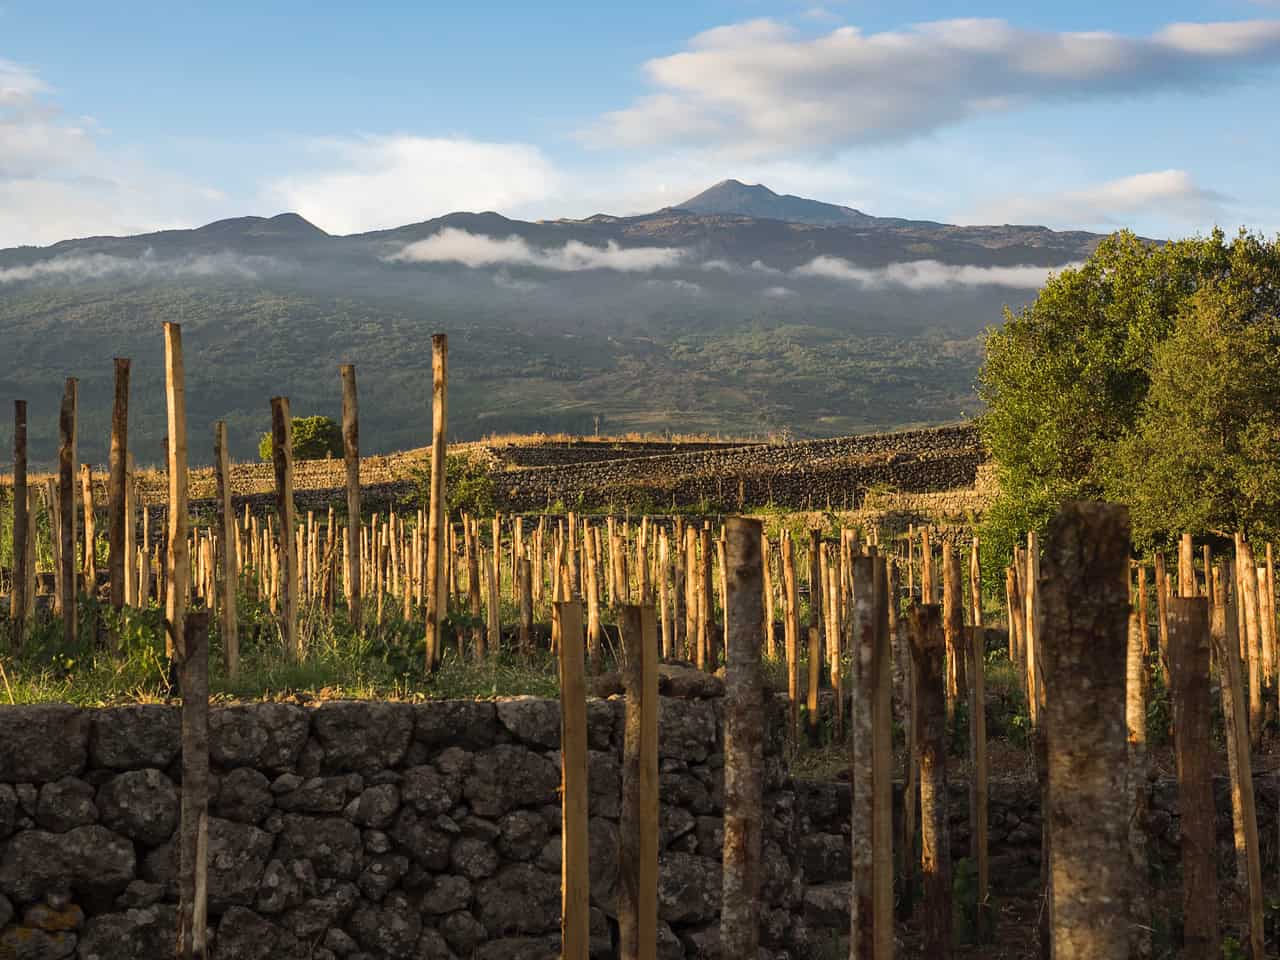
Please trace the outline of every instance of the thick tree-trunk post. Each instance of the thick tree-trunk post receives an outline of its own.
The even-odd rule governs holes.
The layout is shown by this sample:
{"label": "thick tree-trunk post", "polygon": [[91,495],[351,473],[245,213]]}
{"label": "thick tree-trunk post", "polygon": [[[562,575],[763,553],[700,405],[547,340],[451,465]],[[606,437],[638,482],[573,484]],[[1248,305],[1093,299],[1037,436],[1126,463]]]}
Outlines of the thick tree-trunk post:
{"label": "thick tree-trunk post", "polygon": [[[562,794],[562,957],[566,960],[588,960],[590,943],[589,932],[590,911],[587,766],[588,744],[585,678],[582,643],[562,643],[560,651]],[[559,622],[562,636],[582,636],[582,608],[578,601],[554,604],[553,615]],[[521,558],[519,562],[524,582],[531,581],[531,561]]]}
{"label": "thick tree-trunk post", "polygon": [[[232,482],[230,472],[227,434],[225,421],[217,421],[214,430],[214,452],[218,506],[217,527],[221,563],[222,605],[220,621],[225,664],[229,677],[233,680],[238,677],[239,661],[238,613],[237,604],[237,545],[235,535],[235,516],[232,504]],[[329,534],[332,539],[332,526]]]}
{"label": "thick tree-trunk post", "polygon": [[598,529],[588,526],[584,531],[585,573],[585,581],[587,606],[587,635],[589,666],[593,674],[601,671],[604,634],[600,614],[599,545]]}
{"label": "thick tree-trunk post", "polygon": [[271,400],[272,422],[272,449],[279,525],[278,548],[280,559],[281,589],[280,613],[282,638],[288,656],[298,661],[301,657],[300,638],[298,632],[298,558],[295,534],[295,509],[293,497],[292,423],[288,398],[276,397]]}
{"label": "thick tree-trunk post", "polygon": [[876,560],[873,566],[876,615],[876,631],[872,670],[874,677],[872,742],[873,758],[873,884],[874,954],[876,960],[892,960],[895,946],[894,905],[893,727],[893,637],[889,610],[893,601],[889,563],[878,556],[878,531],[873,531],[877,542],[868,552]]}
{"label": "thick tree-trunk post", "polygon": [[675,656],[674,620],[671,608],[671,596],[669,584],[670,564],[670,554],[667,530],[663,529],[659,531],[658,550],[657,589],[660,619],[663,658],[670,659]]}
{"label": "thick tree-trunk post", "polygon": [[1178,567],[1178,597],[1187,598],[1198,596],[1198,592],[1194,567],[1194,547],[1193,538],[1190,533],[1182,533],[1179,542]]}
{"label": "thick tree-trunk post", "polygon": [[76,427],[78,400],[78,380],[69,377],[66,381],[60,412],[59,480],[58,489],[58,532],[61,570],[60,597],[64,641],[69,647],[76,642],[78,627],[77,598],[75,489]]}
{"label": "thick tree-trunk post", "polygon": [[178,957],[182,960],[202,960],[206,953],[207,935],[207,877],[209,774],[208,697],[208,611],[193,611],[184,618],[184,638],[179,656],[180,689],[183,700],[181,711],[182,766],[181,815],[179,834],[179,854]]}
{"label": "thick tree-trunk post", "polygon": [[919,722],[917,738],[920,752],[921,864],[924,886],[924,956],[941,960],[952,956],[952,887],[946,761],[946,704],[944,671],[945,641],[941,607],[932,603],[911,608],[910,620],[912,654],[916,669],[916,698]]}
{"label": "thick tree-trunk post", "polygon": [[1149,654],[1149,627],[1147,573],[1145,565],[1139,564],[1137,571],[1137,582],[1136,586],[1137,598],[1137,610],[1139,621],[1138,625],[1142,646],[1142,655],[1145,661]]}
{"label": "thick tree-trunk post", "polygon": [[1043,668],[1047,692],[1046,705],[1049,793],[1048,821],[1051,835],[1052,944],[1054,960],[1128,960],[1130,944],[1128,897],[1132,874],[1127,845],[1130,812],[1126,793],[1127,749],[1125,698],[1130,532],[1127,508],[1102,503],[1068,502],[1050,523],[1042,584],[1044,612]]}
{"label": "thick tree-trunk post", "polygon": [[362,626],[362,575],[360,553],[361,511],[358,396],[355,368],[353,364],[342,364],[340,368],[343,404],[342,415],[342,428],[346,474],[347,534],[346,542],[345,591],[351,625],[358,634]]}
{"label": "thick tree-trunk post", "polygon": [[[126,578],[131,554],[128,549],[126,533],[127,525],[132,519],[128,511],[128,415],[130,359],[116,357],[114,361],[115,371],[114,397],[109,460],[108,496],[108,538],[109,544],[108,565],[111,607],[118,612],[127,602]],[[118,642],[118,636],[112,635],[113,650]]]}
{"label": "thick tree-trunk post", "polygon": [[[531,657],[533,652],[532,635],[533,616],[532,595],[532,566],[530,561],[520,557],[517,562],[517,579],[519,591],[519,612],[520,616],[519,633],[519,645],[523,655]],[[564,636],[562,619],[561,624],[561,636],[563,641]],[[577,625],[581,626],[580,612]],[[581,629],[577,636],[581,635]]]}
{"label": "thick tree-trunk post", "polygon": [[764,906],[760,901],[763,812],[763,745],[764,699],[759,638],[763,616],[761,597],[761,524],[758,520],[734,517],[726,522],[727,588],[725,614],[730,633],[726,662],[724,740],[725,756],[723,878],[720,947],[725,957],[756,957],[759,949],[759,925]]}
{"label": "thick tree-trunk post", "polygon": [[789,723],[792,746],[799,747],[799,636],[798,604],[794,552],[794,542],[791,537],[785,536],[781,545],[782,553],[784,588],[785,643],[788,671]]}
{"label": "thick tree-trunk post", "polygon": [[903,783],[903,816],[901,842],[897,845],[900,853],[898,916],[904,920],[910,917],[914,908],[914,894],[917,809],[919,804],[918,787],[919,751],[916,667],[911,652],[911,643],[906,620],[897,616],[897,591],[894,587],[897,578],[892,576],[889,603],[891,629],[895,635],[894,643],[902,650],[903,664],[903,694],[901,702],[904,742],[902,779]]}
{"label": "thick tree-trunk post", "polygon": [[704,521],[700,534],[700,560],[699,579],[700,595],[699,600],[700,610],[704,611],[699,623],[699,644],[705,658],[699,666],[709,672],[715,672],[718,666],[716,648],[711,638],[711,627],[714,615],[714,597],[712,575],[712,563],[711,534],[709,521]]}
{"label": "thick tree-trunk post", "polygon": [[[826,569],[826,589],[823,594],[828,597],[828,609],[827,650],[831,663],[831,678],[836,700],[835,719],[835,736],[838,741],[843,740],[846,691],[846,670],[844,662],[845,633],[842,626],[841,607],[841,574],[839,564],[831,562]],[[811,656],[816,656],[816,651],[811,650]]]}
{"label": "thick tree-trunk post", "polygon": [[1040,708],[1043,698],[1041,681],[1042,669],[1039,662],[1041,637],[1040,632],[1042,605],[1039,582],[1040,576],[1040,556],[1037,532],[1030,531],[1027,536],[1026,565],[1024,580],[1024,635],[1029,715],[1032,727],[1038,725]]}
{"label": "thick tree-trunk post", "polygon": [[774,624],[775,614],[773,578],[771,560],[772,552],[768,535],[763,535],[762,540],[762,594],[764,617],[762,626],[765,655],[769,660],[776,660],[777,652]]}
{"label": "thick tree-trunk post", "polygon": [[164,324],[165,341],[166,393],[168,434],[166,444],[167,457],[168,493],[166,535],[167,539],[164,568],[165,588],[165,618],[169,631],[169,655],[182,643],[185,635],[183,625],[187,607],[189,586],[187,433],[185,407],[185,378],[182,348],[182,330],[179,324],[168,322]]}
{"label": "thick tree-trunk post", "polygon": [[1218,890],[1215,853],[1215,811],[1212,784],[1212,765],[1208,604],[1204,598],[1183,596],[1170,601],[1170,645],[1171,685],[1178,778],[1183,887],[1184,956],[1189,960],[1209,960],[1222,954],[1218,926]]}
{"label": "thick tree-trunk post", "polygon": [[[446,334],[434,334],[432,338],[433,380],[432,416],[433,420],[428,528],[426,588],[426,670],[431,673],[439,666],[441,654],[441,622],[445,614],[440,602],[443,562],[443,547],[441,540],[444,523],[445,499],[447,402],[447,365],[448,347]],[[493,563],[501,563],[500,544],[495,540],[493,547]]]}
{"label": "thick tree-trunk post", "polygon": [[1147,707],[1147,668],[1144,645],[1138,613],[1130,611],[1126,664],[1126,722],[1128,742],[1128,802],[1130,810],[1128,836],[1133,875],[1130,901],[1131,957],[1135,960],[1148,960],[1152,955],[1152,939],[1148,844],[1149,785],[1146,737]]}
{"label": "thick tree-trunk post", "polygon": [[1170,593],[1164,555],[1157,552],[1154,563],[1154,585],[1156,590],[1158,627],[1158,653],[1162,670],[1167,682],[1168,672],[1168,660],[1167,656],[1168,642],[1168,631],[1167,604]]}
{"label": "thick tree-trunk post", "polygon": [[1261,747],[1263,725],[1262,672],[1260,658],[1260,611],[1257,575],[1251,549],[1241,534],[1236,535],[1236,554],[1237,574],[1241,586],[1239,607],[1240,613],[1240,631],[1245,643],[1248,671],[1248,732],[1251,745],[1255,751]]}
{"label": "thick tree-trunk post", "polygon": [[976,938],[979,943],[989,943],[993,927],[991,905],[989,901],[990,867],[988,845],[988,783],[987,736],[985,706],[985,664],[986,632],[979,622],[972,627],[969,636],[971,645],[968,660],[969,753],[970,765],[969,801],[971,856],[977,872],[976,905]]}
{"label": "thick tree-trunk post", "polygon": [[[815,747],[819,745],[821,733],[820,726],[820,707],[819,692],[821,672],[821,637],[816,627],[809,627],[807,633],[808,665],[806,695],[806,731],[810,744]],[[837,689],[837,699],[840,694]]]}
{"label": "thick tree-trunk post", "polygon": [[620,822],[618,910],[619,932],[619,955],[622,960],[656,960],[658,857],[658,810],[657,767],[658,704],[656,646],[656,627],[650,608],[625,603],[618,611],[625,657],[626,703],[624,746],[622,766],[622,802]]}
{"label": "thick tree-trunk post", "polygon": [[926,605],[936,603],[933,561],[933,552],[928,527],[923,527],[920,532],[921,540],[920,575],[920,581],[921,603]]}
{"label": "thick tree-trunk post", "polygon": [[10,598],[10,616],[14,649],[20,649],[25,638],[29,610],[26,586],[29,576],[27,554],[29,498],[27,476],[27,417],[26,400],[16,400],[14,404],[14,432],[13,571]]}
{"label": "thick tree-trunk post", "polygon": [[1253,779],[1246,715],[1246,696],[1238,644],[1234,635],[1231,612],[1227,597],[1228,570],[1220,563],[1215,572],[1213,587],[1215,612],[1211,632],[1220,672],[1220,683],[1231,785],[1235,841],[1237,893],[1242,902],[1241,940],[1249,940],[1252,958],[1265,958],[1264,925],[1265,906]]}
{"label": "thick tree-trunk post", "polygon": [[943,610],[946,657],[947,718],[949,730],[954,727],[955,714],[963,686],[963,664],[968,644],[965,636],[961,573],[953,545],[949,542],[942,545]]}
{"label": "thick tree-trunk post", "polygon": [[1007,656],[1011,663],[1018,664],[1021,659],[1020,628],[1021,619],[1014,613],[1019,609],[1016,582],[1016,566],[1011,566],[1005,569],[1005,590],[1008,632]]}

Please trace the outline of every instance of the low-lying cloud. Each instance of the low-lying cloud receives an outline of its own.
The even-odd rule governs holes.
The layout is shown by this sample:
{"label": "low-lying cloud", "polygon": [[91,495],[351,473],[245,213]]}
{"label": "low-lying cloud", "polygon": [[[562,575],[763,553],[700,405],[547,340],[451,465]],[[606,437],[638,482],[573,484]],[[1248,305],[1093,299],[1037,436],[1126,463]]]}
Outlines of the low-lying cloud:
{"label": "low-lying cloud", "polygon": [[897,287],[918,291],[955,287],[999,286],[1032,290],[1041,287],[1050,275],[1078,264],[1052,268],[1030,265],[994,266],[952,265],[933,260],[923,260],[895,263],[876,268],[861,267],[841,258],[830,256],[821,256],[792,271],[793,275],[829,279],[851,283],[866,289],[879,289]]}
{"label": "low-lying cloud", "polygon": [[392,261],[414,263],[458,263],[471,268],[494,266],[526,266],[562,272],[604,269],[625,272],[648,272],[680,266],[687,253],[683,249],[651,246],[623,248],[613,241],[601,248],[571,239],[560,247],[536,248],[517,235],[497,238],[456,228],[446,228],[433,235],[409,245],[387,258]]}
{"label": "low-lying cloud", "polygon": [[188,256],[180,259],[158,259],[148,252],[139,257],[125,257],[101,253],[67,255],[20,266],[0,267],[0,285],[45,280],[56,280],[62,282],[83,282],[111,278],[142,279],[158,279],[166,277],[203,277],[226,276],[253,279],[262,273],[280,267],[273,257],[241,255],[229,252]]}

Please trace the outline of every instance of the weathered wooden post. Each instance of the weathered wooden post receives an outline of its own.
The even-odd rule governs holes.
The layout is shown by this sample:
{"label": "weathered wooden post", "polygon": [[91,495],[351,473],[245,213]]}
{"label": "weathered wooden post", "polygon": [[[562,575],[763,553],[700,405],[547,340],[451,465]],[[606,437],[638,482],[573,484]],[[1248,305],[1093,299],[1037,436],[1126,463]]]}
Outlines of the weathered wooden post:
{"label": "weathered wooden post", "polygon": [[1262,671],[1260,659],[1260,614],[1258,582],[1251,549],[1241,534],[1236,534],[1236,559],[1237,575],[1240,584],[1238,609],[1240,613],[1240,632],[1245,644],[1248,669],[1248,732],[1251,746],[1256,751],[1261,745],[1264,711],[1262,695]]}
{"label": "weathered wooden post", "polygon": [[699,537],[700,552],[699,589],[700,587],[699,606],[703,613],[699,619],[699,643],[702,659],[699,663],[699,667],[713,673],[718,665],[716,647],[711,638],[711,626],[714,615],[714,603],[713,596],[711,534],[709,521],[704,521]]}
{"label": "weathered wooden post", "polygon": [[785,649],[787,658],[790,734],[793,747],[799,746],[799,624],[797,590],[793,539],[785,534],[781,546],[782,554],[784,587]]}
{"label": "weathered wooden post", "polygon": [[947,716],[949,727],[953,727],[956,708],[964,682],[963,665],[967,644],[964,625],[964,615],[960,571],[953,544],[946,542],[942,549],[943,612],[946,647],[946,670]]}
{"label": "weathered wooden post", "polygon": [[1178,568],[1178,596],[1185,598],[1198,596],[1198,592],[1194,568],[1194,546],[1192,534],[1183,532],[1179,541]]}
{"label": "weathered wooden post", "polygon": [[280,613],[282,638],[288,655],[296,660],[301,658],[300,638],[298,632],[298,555],[295,534],[295,508],[293,498],[292,424],[288,398],[276,397],[271,400],[272,422],[272,450],[279,524],[278,551],[280,557],[281,593]]}
{"label": "weathered wooden post", "polygon": [[1168,661],[1167,657],[1168,641],[1168,631],[1167,604],[1170,592],[1164,557],[1163,553],[1156,553],[1154,563],[1154,575],[1157,604],[1159,658],[1164,675],[1167,680],[1168,672]]}
{"label": "weathered wooden post", "polygon": [[178,658],[180,689],[183,700],[181,711],[182,763],[182,782],[179,839],[179,891],[177,956],[183,960],[200,960],[206,955],[209,767],[208,710],[208,611],[199,610],[186,614]]}
{"label": "weathered wooden post", "polygon": [[1130,532],[1127,508],[1103,503],[1068,502],[1050,523],[1042,584],[1044,610],[1043,667],[1047,692],[1046,703],[1049,796],[1048,821],[1051,839],[1051,923],[1054,960],[1128,960],[1130,937],[1127,896],[1133,874],[1127,847],[1129,815],[1126,781],[1127,734],[1125,719]]}
{"label": "weathered wooden post", "polygon": [[[533,651],[532,636],[533,613],[532,600],[532,576],[531,561],[522,557],[517,560],[517,580],[519,592],[519,644],[522,654],[530,657]],[[561,636],[564,637],[562,619]],[[578,620],[580,625],[581,618],[579,614]]]}
{"label": "weathered wooden post", "polygon": [[823,613],[827,608],[825,603],[826,581],[822,568],[825,555],[820,531],[817,527],[809,529],[808,567],[809,603],[810,614],[809,627],[818,629],[820,638],[825,638],[830,645],[830,640],[826,636],[826,626]]}
{"label": "weathered wooden post", "polygon": [[75,378],[67,378],[60,410],[59,480],[58,485],[58,521],[59,557],[61,574],[60,595],[64,642],[69,646],[75,644],[78,628],[77,599],[75,489],[76,429],[78,382]]}
{"label": "weathered wooden post", "polygon": [[943,960],[952,956],[952,887],[946,763],[946,704],[944,671],[945,639],[940,605],[927,604],[913,607],[910,614],[911,646],[916,669],[916,695],[920,760],[921,841],[921,867],[924,884],[924,956]]}
{"label": "weathered wooden post", "polygon": [[237,546],[234,534],[235,516],[232,505],[232,484],[230,472],[226,423],[218,420],[214,429],[214,453],[218,504],[217,529],[221,562],[222,585],[221,633],[226,668],[231,679],[238,677],[239,660],[237,592]]}
{"label": "weathered wooden post", "polygon": [[346,474],[347,533],[346,542],[346,562],[344,584],[350,619],[353,628],[358,634],[362,626],[362,566],[360,558],[361,510],[358,393],[355,368],[353,364],[341,364],[340,371],[342,390],[342,428]]}
{"label": "weathered wooden post", "polygon": [[725,767],[725,802],[723,856],[723,883],[720,946],[726,957],[757,957],[759,946],[762,830],[763,826],[763,744],[764,702],[759,639],[763,614],[761,599],[761,524],[758,520],[735,517],[726,522],[727,589],[725,613],[730,632],[725,673],[726,687],[724,733]]}
{"label": "weathered wooden post", "polygon": [[1041,681],[1042,668],[1039,662],[1041,638],[1040,632],[1042,605],[1039,582],[1040,578],[1040,554],[1037,534],[1035,530],[1027,532],[1026,567],[1024,575],[1024,635],[1029,715],[1033,727],[1038,726],[1040,707],[1044,697]]}
{"label": "weathered wooden post", "polygon": [[91,596],[96,593],[97,567],[96,558],[96,527],[95,504],[92,482],[92,472],[89,463],[79,464],[80,478],[81,503],[83,512],[83,544],[82,569],[86,595]]}
{"label": "weathered wooden post", "polygon": [[[426,595],[426,670],[431,673],[439,664],[441,655],[441,622],[446,612],[441,606],[441,589],[443,569],[442,539],[445,516],[445,494],[447,399],[447,368],[448,344],[446,334],[433,334],[432,339],[433,379],[433,396],[432,409],[433,423],[428,528]],[[500,543],[495,540],[493,548],[495,566],[500,563]]]}
{"label": "weathered wooden post", "polygon": [[1143,960],[1152,956],[1151,904],[1149,874],[1148,841],[1149,790],[1146,738],[1147,708],[1147,671],[1145,643],[1137,610],[1130,610],[1126,664],[1126,723],[1128,743],[1128,802],[1130,810],[1128,836],[1130,857],[1133,873],[1129,915],[1132,940],[1130,955],[1136,960]]}
{"label": "weathered wooden post", "polygon": [[[127,542],[127,527],[133,518],[129,512],[128,481],[128,416],[130,360],[126,358],[114,358],[115,375],[112,429],[109,454],[108,503],[108,538],[109,544],[108,565],[111,607],[118,613],[128,601],[127,572],[132,555]],[[113,650],[118,643],[118,636],[112,635]]]}
{"label": "weathered wooden post", "polygon": [[970,648],[968,659],[969,754],[970,762],[969,804],[971,857],[976,867],[976,940],[980,943],[990,942],[993,924],[989,894],[990,872],[989,854],[987,733],[985,707],[985,665],[986,633],[980,622],[980,608],[974,607],[979,619],[969,632]]}
{"label": "weathered wooden post", "polygon": [[766,534],[762,540],[762,587],[764,611],[763,632],[763,638],[766,657],[771,660],[776,659],[777,653],[774,626],[774,593],[771,560],[772,553],[769,539]]}
{"label": "weathered wooden post", "polygon": [[27,541],[29,529],[29,498],[27,478],[27,417],[26,400],[14,400],[14,438],[13,569],[10,606],[10,616],[14,649],[20,648],[24,640],[29,613],[26,585],[29,577]]}
{"label": "weathered wooden post", "polygon": [[[1209,625],[1207,600],[1196,595],[1171,599],[1169,606],[1171,686],[1179,789],[1179,807],[1182,859],[1184,956],[1190,960],[1208,960],[1222,955],[1218,926],[1218,890],[1215,850],[1215,811],[1212,784],[1211,715],[1209,677]],[[1182,584],[1184,592],[1195,585]]]}
{"label": "weathered wooden post", "polygon": [[[588,747],[585,674],[582,643],[562,643],[560,649],[562,796],[562,956],[566,960],[587,960],[590,946],[589,929],[590,910],[587,765]],[[561,602],[553,605],[553,615],[559,622],[562,636],[578,637],[582,636],[582,610],[579,602]],[[530,580],[531,562],[523,558],[519,561],[524,582]]]}
{"label": "weathered wooden post", "polygon": [[658,691],[657,687],[656,622],[651,608],[626,603],[618,610],[625,655],[626,701],[625,730],[622,769],[622,803],[620,821],[618,910],[619,932],[619,955],[622,960],[656,960],[658,861]]}
{"label": "weathered wooden post", "polygon": [[500,594],[499,559],[500,544],[495,543],[493,549],[485,552],[487,580],[487,630],[486,651],[489,656],[498,656],[501,648],[501,599]]}
{"label": "weathered wooden post", "polygon": [[1265,908],[1253,778],[1247,725],[1245,688],[1237,638],[1232,634],[1240,627],[1234,621],[1227,597],[1228,570],[1220,562],[1213,577],[1214,615],[1211,632],[1220,672],[1220,688],[1226,735],[1235,840],[1237,892],[1244,904],[1242,926],[1255,958],[1265,957],[1264,918]]}

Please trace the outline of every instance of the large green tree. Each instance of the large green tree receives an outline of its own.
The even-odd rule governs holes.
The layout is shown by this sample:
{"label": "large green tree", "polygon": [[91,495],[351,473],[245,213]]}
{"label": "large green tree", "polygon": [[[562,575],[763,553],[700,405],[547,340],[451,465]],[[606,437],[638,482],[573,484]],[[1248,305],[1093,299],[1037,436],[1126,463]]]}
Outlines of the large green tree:
{"label": "large green tree", "polygon": [[1156,245],[1123,231],[1104,240],[1086,263],[1051,278],[1034,302],[1016,313],[1007,311],[1004,326],[990,332],[978,390],[987,407],[981,422],[984,438],[995,461],[1002,492],[987,520],[986,536],[1001,561],[1024,530],[1039,527],[1064,499],[1105,496],[1132,504],[1137,538],[1156,543],[1181,530],[1204,533],[1262,521],[1280,502],[1265,478],[1273,469],[1268,444],[1261,440],[1275,405],[1271,384],[1280,374],[1280,356],[1274,347],[1276,296],[1280,286],[1280,246],[1244,232],[1229,242],[1216,230],[1211,236]]}

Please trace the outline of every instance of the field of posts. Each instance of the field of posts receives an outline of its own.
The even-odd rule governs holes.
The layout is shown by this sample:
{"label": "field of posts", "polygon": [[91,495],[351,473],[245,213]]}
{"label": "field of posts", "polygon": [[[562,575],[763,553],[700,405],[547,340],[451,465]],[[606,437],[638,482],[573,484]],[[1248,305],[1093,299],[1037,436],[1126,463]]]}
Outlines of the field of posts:
{"label": "field of posts", "polygon": [[967,426],[803,443],[553,438],[447,446],[447,340],[435,337],[431,446],[418,454],[361,461],[355,367],[342,367],[344,459],[294,462],[289,400],[272,398],[271,467],[229,463],[224,425],[215,428],[213,469],[189,470],[180,326],[165,325],[169,458],[162,471],[137,471],[128,447],[128,361],[118,361],[110,462],[104,479],[76,460],[76,382],[66,384],[57,473],[27,475],[25,405],[18,400],[5,542],[9,625],[0,638],[0,957],[124,958],[162,956],[361,958],[744,957],[1246,958],[1276,956],[1274,885],[1278,864],[1276,588],[1271,544],[1183,541],[1176,558],[1136,556],[1124,507],[1074,501],[1008,558],[987,557],[974,525],[986,502],[983,452]]}

